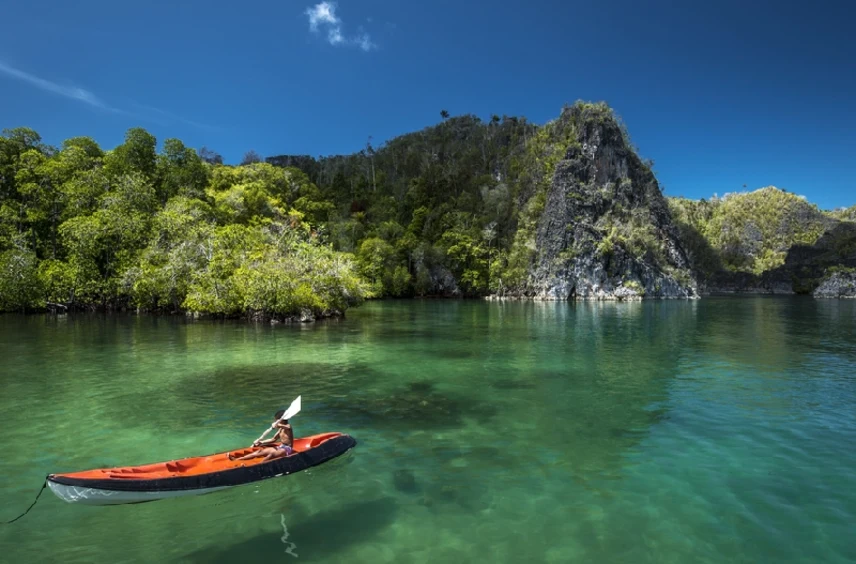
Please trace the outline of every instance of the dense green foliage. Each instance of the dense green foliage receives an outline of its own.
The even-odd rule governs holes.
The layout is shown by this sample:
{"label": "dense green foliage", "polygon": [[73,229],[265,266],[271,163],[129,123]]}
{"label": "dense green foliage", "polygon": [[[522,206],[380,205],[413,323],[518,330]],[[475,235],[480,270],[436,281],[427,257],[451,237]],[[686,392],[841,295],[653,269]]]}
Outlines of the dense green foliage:
{"label": "dense green foliage", "polygon": [[[166,140],[158,153],[156,139],[142,129],[129,130],[125,144],[105,153],[89,138],[70,139],[59,149],[43,146],[36,132],[23,129],[7,131],[2,139],[3,171],[0,246],[10,283],[4,285],[4,309],[38,308],[50,303],[78,307],[131,307],[233,314],[272,311],[279,314],[296,307],[280,295],[274,305],[260,303],[260,296],[292,292],[313,310],[343,309],[351,298],[436,294],[480,295],[522,282],[534,256],[534,233],[554,168],[574,136],[561,119],[539,128],[522,119],[495,116],[486,123],[474,116],[445,117],[439,125],[393,139],[377,150],[369,144],[357,154],[316,159],[309,157],[275,157],[237,167],[223,166],[217,154],[203,148],[198,154],[175,139]],[[342,275],[331,282],[344,289],[340,299],[321,291],[318,281],[333,262]],[[311,267],[305,273],[286,258],[298,255]],[[259,275],[266,269],[289,279],[280,289],[273,274]],[[264,280],[270,287],[255,289]]]}
{"label": "dense green foliage", "polygon": [[68,308],[129,308],[271,318],[312,317],[336,314],[357,303],[368,293],[350,254],[338,253],[322,242],[310,224],[326,211],[324,202],[317,203],[317,190],[302,171],[258,163],[240,167],[210,165],[176,139],[167,139],[158,153],[155,138],[142,129],[130,129],[123,144],[105,153],[90,138],[71,138],[58,149],[42,145],[38,134],[28,129],[6,130],[0,140],[0,310],[30,310],[48,306]]}
{"label": "dense green foliage", "polygon": [[[437,280],[450,273],[462,295],[480,295],[523,284],[535,259],[535,234],[555,168],[572,144],[576,143],[576,126],[566,108],[558,118],[538,128],[523,119],[493,116],[487,123],[474,116],[447,117],[436,126],[396,138],[376,150],[370,145],[355,155],[315,159],[308,156],[273,156],[266,161],[282,166],[297,166],[306,172],[330,204],[323,227],[337,249],[356,252],[363,273],[378,296],[420,295],[441,292]],[[613,111],[605,104],[578,103],[600,119],[614,119]]]}
{"label": "dense green foliage", "polygon": [[782,265],[788,250],[795,245],[812,245],[834,222],[818,208],[801,197],[772,187],[768,187],[748,193],[728,194],[722,198],[696,201],[679,198],[669,199],[672,215],[678,226],[682,240],[693,262],[702,274],[710,275],[721,267],[731,271],[740,271],[759,274]]}
{"label": "dense green foliage", "polygon": [[[608,105],[577,103],[576,112],[565,109],[557,119],[539,127],[519,118],[494,116],[486,122],[474,116],[443,117],[439,124],[344,157],[279,156],[265,159],[249,151],[241,166],[224,166],[220,156],[204,147],[198,152],[175,139],[166,139],[159,149],[155,137],[139,127],[128,131],[124,144],[105,152],[89,137],[71,138],[57,148],[44,145],[36,132],[25,128],[5,130],[0,138],[0,311],[63,308],[134,308],[143,310],[258,317],[322,316],[338,313],[368,297],[450,294],[474,296],[523,287],[536,262],[536,235],[556,168],[570,148],[579,153],[580,131],[604,120],[616,120],[626,145],[632,147],[625,129]],[[856,219],[856,207],[824,213],[798,196],[773,188],[699,201],[669,198],[669,210],[697,275],[703,278],[721,271],[761,273],[781,265],[790,247],[813,244],[837,222]],[[668,250],[644,210],[625,206],[616,194],[632,192],[633,186],[620,184],[614,192],[598,191],[599,222],[584,227],[600,232],[597,250],[605,258],[618,249],[659,266]]]}
{"label": "dense green foliage", "polygon": [[[376,296],[404,296],[442,293],[437,279],[447,275],[456,282],[461,295],[481,295],[500,286],[507,264],[521,214],[536,189],[533,178],[534,140],[540,129],[522,119],[495,116],[487,123],[474,116],[445,117],[439,125],[393,139],[377,150],[370,144],[357,154],[316,159],[306,156],[269,157],[266,161],[282,166],[299,166],[318,187],[320,199],[328,204],[313,218],[336,249],[356,253],[360,269]],[[320,206],[318,197],[312,205]]]}
{"label": "dense green foliage", "polygon": [[843,208],[835,210],[828,212],[828,215],[833,218],[841,221],[845,221],[856,222],[856,205],[847,208]]}

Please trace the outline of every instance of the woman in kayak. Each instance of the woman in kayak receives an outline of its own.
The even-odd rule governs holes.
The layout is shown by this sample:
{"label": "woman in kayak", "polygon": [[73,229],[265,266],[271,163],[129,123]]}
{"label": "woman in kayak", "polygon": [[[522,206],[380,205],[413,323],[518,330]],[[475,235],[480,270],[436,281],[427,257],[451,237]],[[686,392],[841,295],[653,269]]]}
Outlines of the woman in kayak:
{"label": "woman in kayak", "polygon": [[[233,457],[231,453],[228,456],[229,460],[238,461],[248,460],[261,457],[265,457],[265,462],[284,456],[289,456],[294,454],[293,447],[293,432],[292,428],[287,420],[279,420],[285,414],[285,410],[280,410],[275,415],[275,423],[277,430],[276,435],[271,439],[260,441],[254,441],[253,446],[263,446],[268,447],[238,458]],[[281,443],[276,446],[268,446],[277,443]]]}

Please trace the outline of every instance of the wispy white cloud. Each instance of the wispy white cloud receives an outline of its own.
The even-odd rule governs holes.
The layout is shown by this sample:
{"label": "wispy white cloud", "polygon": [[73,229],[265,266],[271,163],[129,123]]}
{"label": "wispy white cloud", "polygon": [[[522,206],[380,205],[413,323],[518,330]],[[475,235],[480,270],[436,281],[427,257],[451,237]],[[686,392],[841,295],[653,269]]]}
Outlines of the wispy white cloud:
{"label": "wispy white cloud", "polygon": [[217,127],[186,119],[161,109],[137,104],[132,104],[139,112],[133,112],[110,106],[90,91],[76,86],[64,85],[42,78],[19,69],[0,61],[0,74],[29,84],[42,90],[75,100],[104,111],[130,116],[134,118],[152,121],[161,125],[167,125],[172,122],[179,122],[202,129],[211,130],[217,130]]}
{"label": "wispy white cloud", "polygon": [[305,13],[308,17],[310,31],[317,33],[326,30],[327,42],[334,46],[345,45],[357,46],[364,51],[370,51],[378,47],[372,41],[370,36],[360,28],[360,33],[352,37],[346,37],[342,30],[343,22],[336,14],[337,4],[326,0],[306,9]]}
{"label": "wispy white cloud", "polygon": [[201,129],[211,131],[218,131],[222,129],[220,127],[207,124],[187,119],[167,111],[155,107],[133,103],[134,107],[146,114],[153,114],[165,118],[167,122],[172,122],[176,121],[182,123]]}
{"label": "wispy white cloud", "polygon": [[106,104],[91,92],[79,87],[63,85],[47,80],[18,69],[0,61],[0,72],[10,77],[30,84],[42,90],[50,92],[85,103],[91,106],[101,109],[113,112],[121,113],[121,110],[111,107]]}
{"label": "wispy white cloud", "polygon": [[354,39],[356,43],[362,50],[368,52],[377,47],[372,41],[368,33],[363,32]]}
{"label": "wispy white cloud", "polygon": [[341,32],[341,30],[338,26],[334,28],[331,28],[328,32],[328,41],[333,45],[338,45],[344,43],[345,39]]}
{"label": "wispy white cloud", "polygon": [[337,4],[325,1],[318,4],[313,7],[307,8],[306,13],[309,17],[310,29],[313,31],[317,31],[320,23],[332,26],[339,26],[341,22],[339,18],[335,15]]}

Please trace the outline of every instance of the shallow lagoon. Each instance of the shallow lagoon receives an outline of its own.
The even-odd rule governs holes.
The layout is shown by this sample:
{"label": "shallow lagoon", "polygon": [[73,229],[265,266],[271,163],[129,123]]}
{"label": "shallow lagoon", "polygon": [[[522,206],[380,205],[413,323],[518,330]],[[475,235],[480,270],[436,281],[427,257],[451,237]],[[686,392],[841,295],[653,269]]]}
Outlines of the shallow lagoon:
{"label": "shallow lagoon", "polygon": [[3,520],[27,509],[47,473],[150,462],[223,450],[248,443],[261,433],[273,412],[303,394],[303,412],[292,421],[298,436],[337,429],[354,435],[360,443],[348,456],[305,473],[204,496],[117,507],[90,507],[65,504],[47,492],[26,518],[0,529],[0,551],[12,562],[224,562],[272,560],[310,562],[849,562],[856,559],[852,527],[856,515],[856,302],[760,297],[636,303],[490,303],[479,301],[400,301],[370,303],[340,320],[300,326],[268,326],[129,316],[0,316],[0,409],[3,415]]}

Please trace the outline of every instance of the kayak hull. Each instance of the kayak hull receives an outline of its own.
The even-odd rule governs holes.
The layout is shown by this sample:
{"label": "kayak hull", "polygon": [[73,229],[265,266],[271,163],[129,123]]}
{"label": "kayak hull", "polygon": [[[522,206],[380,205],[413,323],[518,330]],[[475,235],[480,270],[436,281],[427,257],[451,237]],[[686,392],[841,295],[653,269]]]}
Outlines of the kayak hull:
{"label": "kayak hull", "polygon": [[170,498],[205,494],[231,488],[228,486],[191,490],[159,491],[124,491],[65,485],[49,480],[47,485],[55,495],[64,501],[71,503],[77,503],[85,505],[116,505],[142,503]]}
{"label": "kayak hull", "polygon": [[[66,502],[93,505],[111,505],[146,502],[175,497],[205,494],[266,479],[295,473],[317,466],[344,454],[356,445],[356,440],[348,435],[339,433],[328,433],[294,440],[294,454],[265,462],[260,458],[243,461],[229,461],[227,452],[205,456],[133,467],[100,469],[74,473],[48,475],[48,486],[55,495]],[[256,447],[231,452],[238,457],[258,450]]]}

